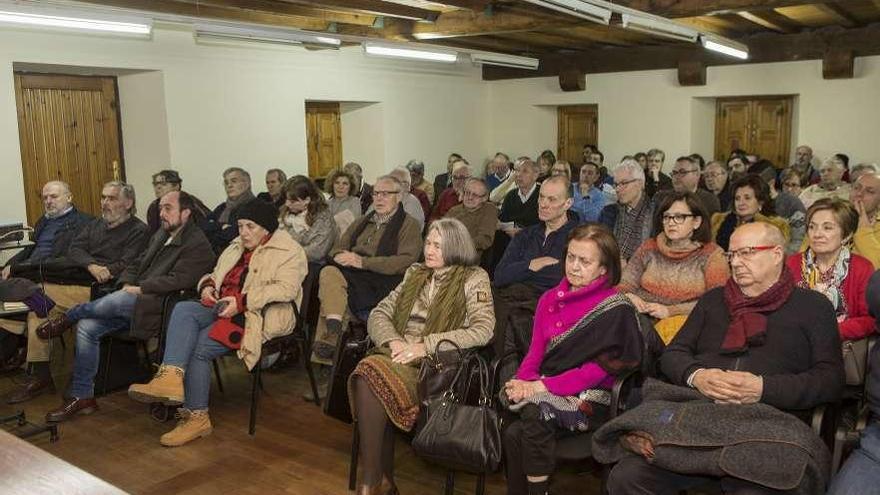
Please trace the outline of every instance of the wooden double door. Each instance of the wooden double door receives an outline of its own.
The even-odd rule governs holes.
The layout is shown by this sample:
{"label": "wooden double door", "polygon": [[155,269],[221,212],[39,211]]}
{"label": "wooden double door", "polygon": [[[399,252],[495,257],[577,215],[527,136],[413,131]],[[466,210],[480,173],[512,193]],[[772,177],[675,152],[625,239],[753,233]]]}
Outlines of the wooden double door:
{"label": "wooden double door", "polygon": [[14,78],[25,197],[28,223],[33,226],[43,213],[41,197],[42,186],[50,180],[60,180],[69,184],[76,206],[82,211],[95,215],[101,214],[100,196],[103,184],[111,180],[124,180],[124,172],[116,79],[112,77],[95,77],[15,73]]}
{"label": "wooden double door", "polygon": [[719,98],[716,105],[715,159],[725,160],[733,149],[742,149],[771,161],[778,168],[787,167],[790,157],[793,96],[780,96],[763,97]]}
{"label": "wooden double door", "polygon": [[575,166],[583,165],[583,148],[585,144],[598,145],[598,105],[590,104],[586,105],[558,106],[558,142],[557,159],[565,160]]}

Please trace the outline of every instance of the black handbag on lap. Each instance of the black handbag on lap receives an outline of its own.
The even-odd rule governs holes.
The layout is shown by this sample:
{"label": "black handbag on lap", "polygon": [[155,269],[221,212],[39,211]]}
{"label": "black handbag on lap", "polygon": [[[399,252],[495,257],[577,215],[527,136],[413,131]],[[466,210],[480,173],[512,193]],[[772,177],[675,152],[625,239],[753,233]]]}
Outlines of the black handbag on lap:
{"label": "black handbag on lap", "polygon": [[[414,438],[412,446],[417,455],[433,463],[455,470],[476,473],[492,472],[498,469],[502,454],[501,438],[498,418],[492,404],[488,366],[483,358],[473,352],[466,357],[460,366],[452,382],[444,394],[429,401],[426,407],[427,420]],[[471,367],[475,368],[479,377],[479,399],[476,405],[466,404],[463,396],[454,392],[459,381],[467,382],[469,373],[465,370]]]}
{"label": "black handbag on lap", "polygon": [[[419,402],[423,404],[441,395],[448,390],[464,360],[466,355],[457,344],[446,338],[437,343],[434,353],[426,356],[422,361],[419,369],[417,390]],[[446,343],[452,348],[448,350],[441,350]],[[460,388],[454,392],[464,392]]]}

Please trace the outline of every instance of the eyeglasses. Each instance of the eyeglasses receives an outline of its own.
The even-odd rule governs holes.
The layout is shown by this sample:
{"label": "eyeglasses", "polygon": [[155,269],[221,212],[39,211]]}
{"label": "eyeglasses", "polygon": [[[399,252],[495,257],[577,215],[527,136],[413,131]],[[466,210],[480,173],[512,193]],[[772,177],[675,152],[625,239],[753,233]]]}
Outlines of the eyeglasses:
{"label": "eyeglasses", "polygon": [[168,184],[168,182],[166,181],[156,181],[152,182],[153,187],[154,186],[163,186]]}
{"label": "eyeglasses", "polygon": [[691,173],[696,172],[699,170],[697,169],[693,169],[691,170],[673,170],[670,174],[674,177],[681,177]]}
{"label": "eyeglasses", "polygon": [[759,246],[750,246],[725,252],[724,255],[730,264],[737,256],[745,260],[750,259],[759,251],[764,251],[773,249],[778,246],[772,245],[763,245]]}
{"label": "eyeglasses", "polygon": [[626,180],[614,183],[614,188],[616,189],[624,187],[627,185],[638,181],[640,179],[628,179],[630,180]]}
{"label": "eyeglasses", "polygon": [[453,175],[452,178],[454,180],[465,180],[471,177],[469,175],[459,176],[457,176]]}
{"label": "eyeglasses", "polygon": [[800,187],[800,183],[799,181],[797,182],[787,182],[783,183],[783,186],[791,188]]}
{"label": "eyeglasses", "polygon": [[482,194],[468,190],[464,190],[463,195],[466,197],[470,197],[481,198],[485,196],[486,196],[486,194]]}
{"label": "eyeglasses", "polygon": [[385,191],[375,190],[370,194],[374,198],[386,198],[390,196],[395,195],[400,193],[400,191]]}
{"label": "eyeglasses", "polygon": [[670,222],[675,225],[679,225],[683,223],[687,218],[691,218],[697,216],[694,214],[663,214],[662,217],[662,222],[666,223]]}
{"label": "eyeglasses", "polygon": [[713,179],[720,176],[725,175],[727,175],[722,172],[711,172],[713,173],[708,173],[704,174],[704,177],[711,179]]}

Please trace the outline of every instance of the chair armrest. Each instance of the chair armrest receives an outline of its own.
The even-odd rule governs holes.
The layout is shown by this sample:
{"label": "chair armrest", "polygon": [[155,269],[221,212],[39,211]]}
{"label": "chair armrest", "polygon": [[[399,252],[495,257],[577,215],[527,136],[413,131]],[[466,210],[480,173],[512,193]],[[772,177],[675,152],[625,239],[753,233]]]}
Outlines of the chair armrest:
{"label": "chair armrest", "polygon": [[813,409],[812,417],[811,422],[811,428],[815,433],[821,437],[822,430],[822,426],[827,408],[827,404],[821,404]]}
{"label": "chair armrest", "polygon": [[494,394],[498,389],[499,372],[503,363],[512,357],[516,357],[519,356],[519,351],[511,350],[500,356],[493,359],[489,366],[491,375],[490,380],[490,391]]}
{"label": "chair armrest", "polygon": [[636,368],[625,371],[617,376],[612,387],[610,408],[609,413],[609,418],[613,418],[623,412],[622,408],[625,403],[632,386],[643,376],[639,368]]}

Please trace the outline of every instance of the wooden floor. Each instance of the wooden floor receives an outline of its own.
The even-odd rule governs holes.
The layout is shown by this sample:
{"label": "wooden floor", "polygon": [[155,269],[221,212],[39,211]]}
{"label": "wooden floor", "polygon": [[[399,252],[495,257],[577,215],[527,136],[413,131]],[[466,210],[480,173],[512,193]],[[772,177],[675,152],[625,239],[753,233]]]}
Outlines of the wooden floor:
{"label": "wooden floor", "polygon": [[[264,373],[265,392],[262,396],[255,438],[247,434],[249,406],[250,377],[237,359],[226,357],[221,366],[226,394],[221,394],[214,385],[211,397],[211,416],[214,427],[214,434],[179,448],[163,448],[158,441],[159,436],[173,427],[173,421],[164,424],[151,419],[145,405],[131,401],[123,391],[99,398],[100,411],[92,415],[79,417],[60,426],[60,440],[53,445],[45,434],[31,440],[35,445],[130,493],[143,494],[310,494],[348,494],[347,479],[352,427],[324,415],[315,405],[303,401],[301,394],[308,388],[305,374],[300,366],[275,374]],[[396,480],[403,495],[442,494],[445,472],[418,459],[406,443],[399,439],[396,454]],[[58,394],[42,396],[17,408],[5,404],[5,397],[14,386],[15,377],[0,377],[0,417],[24,409],[30,421],[41,423],[46,412],[59,404],[62,390],[67,382],[72,355],[57,350],[53,355],[53,369],[59,389]],[[598,480],[594,474],[577,472],[596,468],[588,466],[566,466],[554,481],[554,494],[598,494]],[[457,476],[456,494],[474,493],[474,476],[462,475]],[[504,494],[505,486],[503,475],[495,474],[488,479],[487,494]]]}

